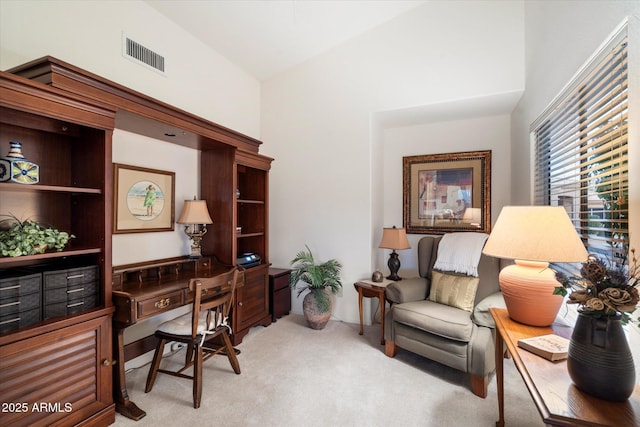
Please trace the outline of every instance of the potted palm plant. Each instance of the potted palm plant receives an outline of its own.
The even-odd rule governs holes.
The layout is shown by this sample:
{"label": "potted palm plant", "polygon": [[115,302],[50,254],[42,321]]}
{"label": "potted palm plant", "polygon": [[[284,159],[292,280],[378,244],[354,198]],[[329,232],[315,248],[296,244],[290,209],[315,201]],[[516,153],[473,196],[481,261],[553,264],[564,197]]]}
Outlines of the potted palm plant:
{"label": "potted palm plant", "polygon": [[332,259],[322,263],[316,263],[311,250],[305,245],[306,251],[300,251],[291,262],[292,268],[290,283],[291,288],[296,289],[298,298],[305,290],[309,290],[303,300],[303,312],[308,325],[313,329],[323,329],[331,317],[333,302],[331,293],[336,294],[342,286],[340,275],[342,265],[339,261]]}

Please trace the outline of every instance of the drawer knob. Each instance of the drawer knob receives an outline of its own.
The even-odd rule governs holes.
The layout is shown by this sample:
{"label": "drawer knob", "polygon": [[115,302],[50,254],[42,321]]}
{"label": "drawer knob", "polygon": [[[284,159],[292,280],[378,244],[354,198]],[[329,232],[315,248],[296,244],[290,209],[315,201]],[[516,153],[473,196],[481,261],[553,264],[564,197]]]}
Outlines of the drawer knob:
{"label": "drawer knob", "polygon": [[238,306],[242,307],[243,306],[243,302],[241,300],[239,303],[238,301]]}
{"label": "drawer knob", "polygon": [[159,309],[165,308],[169,306],[171,302],[170,298],[162,298],[154,304],[155,307]]}

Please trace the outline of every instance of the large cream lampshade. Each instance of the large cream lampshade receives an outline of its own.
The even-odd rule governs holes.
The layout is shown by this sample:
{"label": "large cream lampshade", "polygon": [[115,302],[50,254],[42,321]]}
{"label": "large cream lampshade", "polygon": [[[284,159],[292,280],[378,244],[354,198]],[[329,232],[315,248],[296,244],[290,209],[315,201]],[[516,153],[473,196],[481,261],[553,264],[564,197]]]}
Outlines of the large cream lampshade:
{"label": "large cream lampshade", "polygon": [[500,285],[509,315],[512,319],[524,324],[535,326],[548,326],[553,322],[563,301],[563,296],[553,294],[554,288],[561,285],[556,281],[554,271],[547,267],[549,262],[583,262],[588,258],[588,254],[565,209],[557,206],[508,206],[503,208],[483,249],[484,254],[500,258],[515,260],[515,264],[504,268],[499,275]]}

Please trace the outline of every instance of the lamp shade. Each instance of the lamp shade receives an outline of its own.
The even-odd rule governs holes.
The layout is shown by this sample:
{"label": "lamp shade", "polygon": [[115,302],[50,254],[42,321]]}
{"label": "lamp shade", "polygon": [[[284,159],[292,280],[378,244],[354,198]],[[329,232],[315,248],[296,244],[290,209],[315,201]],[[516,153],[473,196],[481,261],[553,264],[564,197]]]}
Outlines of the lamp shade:
{"label": "lamp shade", "polygon": [[396,228],[395,226],[392,228],[383,228],[383,235],[380,243],[379,248],[383,248],[396,250],[411,249],[407,238],[405,228]]}
{"label": "lamp shade", "polygon": [[213,222],[208,211],[205,200],[185,200],[183,208],[177,223],[182,224],[212,224]]}
{"label": "lamp shade", "polygon": [[503,208],[483,250],[484,254],[496,257],[515,260],[515,264],[508,266],[501,270],[499,277],[500,287],[510,317],[523,324],[535,326],[547,326],[553,323],[563,301],[563,296],[554,294],[554,289],[560,285],[555,278],[555,272],[548,268],[548,262],[581,262],[586,260],[588,255],[586,250],[563,207],[539,206],[514,206]]}
{"label": "lamp shade", "polygon": [[502,210],[485,245],[483,253],[494,257],[508,259],[547,262],[582,262],[587,259],[588,254],[566,211],[563,207],[551,206],[506,206]]}

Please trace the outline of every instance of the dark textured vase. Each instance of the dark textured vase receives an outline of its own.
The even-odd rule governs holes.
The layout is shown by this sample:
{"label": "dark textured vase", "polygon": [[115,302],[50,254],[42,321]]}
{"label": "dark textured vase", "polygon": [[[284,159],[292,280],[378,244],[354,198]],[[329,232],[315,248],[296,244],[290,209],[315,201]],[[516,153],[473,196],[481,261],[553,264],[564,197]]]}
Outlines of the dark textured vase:
{"label": "dark textured vase", "polygon": [[632,355],[619,317],[609,317],[597,318],[580,313],[569,344],[567,364],[569,374],[576,387],[587,394],[610,401],[625,401],[632,394],[635,384],[635,369]]}

